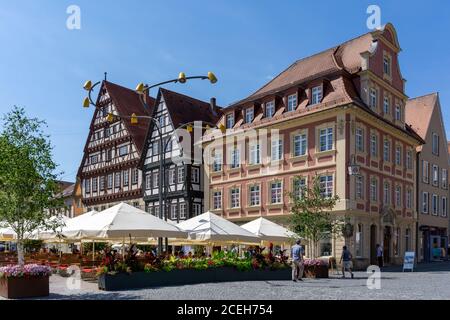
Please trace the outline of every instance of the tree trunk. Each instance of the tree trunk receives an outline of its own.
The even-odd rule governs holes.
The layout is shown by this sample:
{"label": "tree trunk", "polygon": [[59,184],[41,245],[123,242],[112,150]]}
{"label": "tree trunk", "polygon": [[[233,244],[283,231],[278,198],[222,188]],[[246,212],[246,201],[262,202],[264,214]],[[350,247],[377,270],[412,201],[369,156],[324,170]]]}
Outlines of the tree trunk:
{"label": "tree trunk", "polygon": [[18,263],[20,266],[24,266],[25,262],[24,261],[24,245],[23,240],[18,240],[17,245],[17,249]]}

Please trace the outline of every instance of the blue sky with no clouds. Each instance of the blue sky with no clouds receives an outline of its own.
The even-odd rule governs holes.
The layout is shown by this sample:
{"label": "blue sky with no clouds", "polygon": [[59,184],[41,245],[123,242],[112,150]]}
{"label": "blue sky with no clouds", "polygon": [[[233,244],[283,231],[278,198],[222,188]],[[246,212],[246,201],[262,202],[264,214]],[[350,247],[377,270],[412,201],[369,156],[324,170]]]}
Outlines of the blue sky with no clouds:
{"label": "blue sky with no clouds", "polygon": [[[82,154],[93,109],[82,109],[81,103],[85,93],[81,87],[86,79],[101,80],[106,70],[110,81],[133,88],[139,82],[153,83],[175,77],[181,70],[189,74],[202,74],[212,70],[218,75],[219,82],[214,86],[202,81],[172,85],[167,87],[206,101],[213,96],[217,97],[219,105],[225,106],[253,92],[294,61],[336,45],[366,32],[367,6],[374,3],[380,6],[382,23],[392,22],[397,30],[402,51],[400,61],[403,75],[407,80],[407,94],[412,97],[439,90],[446,126],[450,129],[450,62],[448,34],[450,30],[450,1],[367,1],[363,0],[333,1],[202,0],[194,1],[172,0],[86,1],[82,0],[62,1],[44,0],[12,1],[0,0],[0,114],[5,114],[13,105],[24,106],[29,114],[46,120],[54,149],[55,160],[64,172],[63,179],[74,181]],[[81,30],[66,29],[67,7],[74,4],[81,8]]]}

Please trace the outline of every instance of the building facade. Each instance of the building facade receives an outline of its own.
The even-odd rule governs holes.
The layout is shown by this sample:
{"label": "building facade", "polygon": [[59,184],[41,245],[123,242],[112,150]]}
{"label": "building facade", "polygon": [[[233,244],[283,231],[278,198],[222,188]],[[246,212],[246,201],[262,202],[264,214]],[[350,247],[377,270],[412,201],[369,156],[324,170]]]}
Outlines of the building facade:
{"label": "building facade", "polygon": [[129,119],[114,118],[112,122],[107,121],[106,116],[111,113],[128,117],[134,113],[139,116],[149,116],[155,100],[147,96],[143,98],[148,101],[144,104],[137,93],[129,89],[107,81],[103,81],[99,93],[86,144],[84,149],[84,153],[77,177],[80,181],[82,202],[86,211],[96,210],[101,211],[118,203],[124,202],[144,210],[144,204],[142,198],[142,175],[138,165],[140,160],[149,123],[149,119],[139,119],[139,123],[132,125]]}
{"label": "building facade", "polygon": [[419,260],[428,262],[447,258],[449,217],[448,212],[449,188],[448,183],[448,170],[449,160],[446,135],[438,93],[434,93],[408,100],[406,107],[406,120],[419,135],[425,140],[425,144],[417,148],[417,192],[418,224],[417,228],[418,232],[417,251]]}
{"label": "building facade", "polygon": [[[189,146],[183,148],[193,150],[195,139],[201,140],[202,129],[198,138],[187,132],[185,127],[181,130],[176,130],[181,126],[197,121],[201,123],[213,123],[217,121],[220,110],[214,105],[165,89],[160,88],[152,115],[157,124],[151,121],[142,160],[142,167],[144,186],[144,199],[147,212],[160,217],[160,192],[163,196],[163,208],[162,217],[167,213],[167,218],[176,221],[184,220],[203,213],[204,207],[204,189],[203,166],[200,161],[196,161],[189,156],[184,154],[180,136],[189,141]],[[160,173],[160,165],[163,159],[163,181],[161,186]],[[161,136],[163,141],[161,145]]]}
{"label": "building facade", "polygon": [[[289,193],[301,194],[301,190],[318,175],[324,197],[336,195],[340,198],[332,213],[349,218],[354,231],[345,238],[339,235],[320,242],[320,254],[339,256],[345,243],[353,253],[357,266],[366,266],[376,261],[375,245],[383,245],[386,263],[401,263],[404,252],[414,249],[417,212],[415,202],[415,148],[424,142],[405,122],[405,81],[401,74],[398,59],[400,48],[394,27],[389,23],[383,29],[371,32],[310,57],[297,61],[252,95],[224,109],[219,124],[227,128],[226,136],[221,140],[205,134],[203,142],[210,160],[205,168],[208,194],[204,197],[208,209],[230,220],[243,223],[262,216],[283,224],[287,223],[291,206]],[[358,171],[349,173],[350,165]]]}

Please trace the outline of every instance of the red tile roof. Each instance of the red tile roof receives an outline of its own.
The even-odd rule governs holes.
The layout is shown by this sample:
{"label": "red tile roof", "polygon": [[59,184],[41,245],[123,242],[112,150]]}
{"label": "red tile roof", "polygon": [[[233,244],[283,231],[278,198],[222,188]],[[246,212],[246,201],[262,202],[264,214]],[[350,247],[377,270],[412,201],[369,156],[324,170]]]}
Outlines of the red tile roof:
{"label": "red tile roof", "polygon": [[214,115],[212,111],[209,103],[172,91],[162,88],[161,87],[160,91],[165,102],[172,121],[175,128],[183,124],[195,121],[201,121],[215,124],[221,115],[221,109],[217,107]]}
{"label": "red tile roof", "polygon": [[[148,108],[145,107],[139,96],[135,91],[107,81],[104,81],[104,86],[112,99],[119,115],[130,116],[134,113],[139,116],[149,116],[153,111],[153,107],[155,102],[155,98],[149,97],[147,104],[148,104]],[[140,154],[142,152],[147,131],[151,120],[143,118],[139,120],[137,125],[131,125],[130,121],[128,120],[123,121],[126,128],[133,140]]]}
{"label": "red tile roof", "polygon": [[425,139],[427,134],[430,123],[431,117],[437,102],[438,94],[436,93],[429,94],[411,99],[408,100],[405,107],[405,122],[409,124],[417,133],[422,139]]}

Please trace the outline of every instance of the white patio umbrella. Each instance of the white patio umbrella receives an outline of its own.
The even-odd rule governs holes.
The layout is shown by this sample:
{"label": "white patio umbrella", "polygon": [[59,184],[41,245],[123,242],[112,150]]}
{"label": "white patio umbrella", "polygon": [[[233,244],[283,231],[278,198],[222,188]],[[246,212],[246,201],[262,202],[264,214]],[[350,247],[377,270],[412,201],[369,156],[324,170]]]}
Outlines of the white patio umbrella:
{"label": "white patio umbrella", "polygon": [[255,244],[260,244],[261,239],[255,235],[235,224],[210,212],[207,212],[203,214],[192,218],[177,225],[180,229],[187,231],[189,234],[189,242],[194,243],[232,243]]}
{"label": "white patio umbrella", "polygon": [[241,226],[243,228],[257,236],[262,240],[270,242],[283,242],[281,243],[291,242],[293,238],[298,238],[298,236],[284,227],[262,217],[247,223]]}
{"label": "white patio umbrella", "polygon": [[0,228],[0,241],[10,241],[15,239],[16,238],[16,234],[11,228],[7,227],[3,228]]}
{"label": "white patio umbrella", "polygon": [[140,238],[159,237],[187,238],[187,233],[181,230],[177,227],[166,222],[144,211],[124,203],[120,204],[100,212],[95,213],[83,220],[81,224],[76,224],[70,221],[67,227],[62,229],[61,235],[69,239],[87,239],[91,240],[100,239],[118,239],[128,237]]}
{"label": "white patio umbrella", "polygon": [[45,230],[42,228],[38,229],[31,233],[31,234],[28,238],[32,239],[45,240],[53,239],[62,229],[70,219],[67,216],[63,215],[56,215],[58,216],[53,216],[50,218],[52,222],[58,222],[61,226],[57,228],[57,230],[56,231],[50,230]]}

